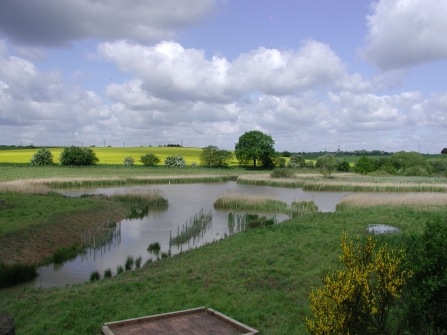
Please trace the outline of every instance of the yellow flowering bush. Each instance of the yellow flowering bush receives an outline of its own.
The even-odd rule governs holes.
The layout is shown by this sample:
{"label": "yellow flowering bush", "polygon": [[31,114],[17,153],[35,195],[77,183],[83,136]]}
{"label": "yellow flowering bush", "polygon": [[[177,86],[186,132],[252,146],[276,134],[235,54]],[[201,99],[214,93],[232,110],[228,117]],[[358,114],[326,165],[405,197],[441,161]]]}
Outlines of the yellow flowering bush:
{"label": "yellow flowering bush", "polygon": [[394,305],[394,300],[400,296],[403,286],[412,275],[410,271],[402,269],[404,255],[403,250],[395,251],[386,244],[382,246],[376,251],[377,242],[371,235],[367,238],[366,243],[361,243],[358,237],[354,240],[348,240],[346,232],[342,232],[340,245],[342,250],[340,257],[342,268],[335,271],[329,271],[322,277],[323,287],[313,289],[309,296],[313,318],[305,320],[308,332],[317,335],[340,334],[386,334],[388,326],[387,322],[390,309]]}

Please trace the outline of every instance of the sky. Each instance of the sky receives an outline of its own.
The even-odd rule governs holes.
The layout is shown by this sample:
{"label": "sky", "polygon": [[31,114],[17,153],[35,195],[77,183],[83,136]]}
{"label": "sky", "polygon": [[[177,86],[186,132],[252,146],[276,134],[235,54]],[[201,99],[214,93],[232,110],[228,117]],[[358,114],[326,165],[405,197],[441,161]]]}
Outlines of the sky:
{"label": "sky", "polygon": [[162,0],[0,0],[0,144],[47,146],[152,146],[178,144],[188,147],[204,147],[211,144],[231,151],[241,135],[248,131],[259,130],[273,137],[276,150],[295,152],[350,150],[418,151],[422,153],[439,153],[447,144],[447,0]]}

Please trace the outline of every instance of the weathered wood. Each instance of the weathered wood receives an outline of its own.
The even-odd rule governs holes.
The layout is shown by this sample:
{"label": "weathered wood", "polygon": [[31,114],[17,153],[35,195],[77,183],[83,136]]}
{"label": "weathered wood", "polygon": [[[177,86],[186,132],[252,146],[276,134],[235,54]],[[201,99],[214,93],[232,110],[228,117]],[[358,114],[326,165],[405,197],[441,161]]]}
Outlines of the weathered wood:
{"label": "weathered wood", "polygon": [[152,334],[201,335],[215,334],[216,335],[252,335],[259,334],[258,331],[241,323],[218,312],[211,309],[206,310],[204,307],[144,317],[140,318],[105,323],[101,330],[103,335],[135,335]]}

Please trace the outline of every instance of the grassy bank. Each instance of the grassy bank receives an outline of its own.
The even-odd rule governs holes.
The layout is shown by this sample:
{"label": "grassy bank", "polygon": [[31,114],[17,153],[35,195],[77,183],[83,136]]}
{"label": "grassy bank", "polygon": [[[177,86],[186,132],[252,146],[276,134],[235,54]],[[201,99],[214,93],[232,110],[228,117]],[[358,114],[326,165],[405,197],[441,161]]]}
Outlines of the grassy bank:
{"label": "grassy bank", "polygon": [[[308,293],[311,286],[318,285],[322,271],[330,265],[336,267],[339,252],[339,238],[342,230],[347,230],[349,235],[364,234],[368,224],[381,223],[398,227],[405,233],[412,231],[421,232],[426,221],[438,216],[447,219],[447,210],[442,208],[435,211],[414,209],[406,206],[392,207],[374,207],[348,210],[336,213],[321,213],[297,217],[289,222],[278,225],[258,228],[234,235],[224,240],[154,263],[132,272],[126,272],[109,279],[70,287],[47,290],[37,289],[27,289],[21,292],[3,293],[0,302],[0,309],[12,314],[15,319],[18,334],[98,334],[103,322],[125,319],[201,306],[211,307],[259,330],[264,334],[305,334],[304,316],[309,315]],[[393,245],[399,242],[399,234],[379,237]]]}
{"label": "grassy bank", "polygon": [[37,264],[53,258],[56,251],[81,244],[81,236],[84,231],[107,222],[116,222],[121,220],[129,214],[131,208],[167,206],[167,200],[157,191],[141,194],[121,194],[109,197],[91,197],[71,198],[56,194],[43,195],[12,193],[0,193],[0,259],[6,264]]}

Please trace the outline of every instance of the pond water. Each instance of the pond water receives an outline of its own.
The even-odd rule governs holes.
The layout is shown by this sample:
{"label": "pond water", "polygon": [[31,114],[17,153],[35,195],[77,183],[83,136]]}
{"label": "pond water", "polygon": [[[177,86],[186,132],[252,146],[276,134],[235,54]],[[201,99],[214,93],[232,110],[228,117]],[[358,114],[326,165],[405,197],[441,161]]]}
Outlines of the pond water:
{"label": "pond water", "polygon": [[367,228],[368,233],[375,234],[381,234],[388,233],[399,232],[400,230],[396,227],[383,224],[369,224]]}
{"label": "pond water", "polygon": [[[52,264],[38,269],[38,277],[31,281],[18,287],[42,287],[46,288],[80,283],[88,281],[93,271],[98,271],[102,279],[105,269],[111,269],[113,275],[117,274],[117,266],[124,265],[127,256],[142,257],[142,264],[149,260],[156,260],[164,252],[168,252],[170,248],[169,243],[170,236],[175,237],[178,231],[182,231],[182,226],[201,211],[212,214],[212,221],[198,237],[183,245],[179,248],[171,246],[171,255],[218,240],[230,234],[228,223],[228,216],[229,210],[214,210],[213,202],[228,190],[256,194],[271,194],[290,205],[293,201],[308,200],[314,200],[320,211],[326,212],[335,211],[335,206],[347,192],[325,192],[305,191],[297,189],[262,186],[241,185],[234,182],[224,183],[146,185],[104,188],[90,188],[59,191],[64,195],[75,197],[85,194],[103,194],[110,195],[135,189],[142,190],[160,190],[168,200],[169,205],[166,209],[150,210],[148,214],[140,219],[125,219],[119,223],[120,233],[115,236],[105,245],[99,249],[87,249],[86,253],[62,264]],[[147,251],[149,244],[159,242],[162,251],[158,255]],[[279,222],[286,220],[290,217],[285,214],[273,214],[263,213]]]}

